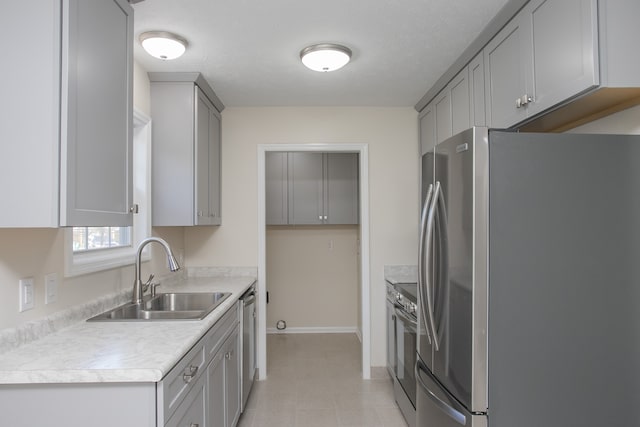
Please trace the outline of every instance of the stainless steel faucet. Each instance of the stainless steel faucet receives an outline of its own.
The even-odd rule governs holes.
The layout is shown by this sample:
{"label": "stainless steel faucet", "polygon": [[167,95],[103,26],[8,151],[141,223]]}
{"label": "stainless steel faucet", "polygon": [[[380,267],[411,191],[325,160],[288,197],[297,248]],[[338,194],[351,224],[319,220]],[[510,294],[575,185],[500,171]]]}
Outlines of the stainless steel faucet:
{"label": "stainless steel faucet", "polygon": [[141,279],[141,258],[144,247],[151,242],[156,242],[162,245],[168,257],[168,266],[170,271],[174,272],[180,269],[180,266],[173,254],[170,247],[166,241],[157,237],[151,237],[142,241],[139,245],[137,251],[135,263],[135,279],[133,287],[132,303],[139,304],[143,301],[144,286]]}

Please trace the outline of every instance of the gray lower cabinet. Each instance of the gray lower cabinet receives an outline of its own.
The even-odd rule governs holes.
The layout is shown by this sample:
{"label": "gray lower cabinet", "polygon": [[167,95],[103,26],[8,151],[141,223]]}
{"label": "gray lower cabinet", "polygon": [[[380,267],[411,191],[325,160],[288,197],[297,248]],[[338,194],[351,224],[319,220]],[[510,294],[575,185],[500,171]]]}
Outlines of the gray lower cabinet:
{"label": "gray lower cabinet", "polygon": [[265,159],[266,171],[266,225],[278,225],[359,224],[359,180],[358,155],[354,153],[286,152],[268,152]]}
{"label": "gray lower cabinet", "polygon": [[153,199],[152,224],[157,226],[221,225],[220,195],[221,112],[224,107],[208,84],[199,73],[149,73],[151,84],[151,110],[153,133],[152,165]]}
{"label": "gray lower cabinet", "polygon": [[210,363],[207,371],[209,396],[207,400],[208,404],[208,427],[232,427],[236,425],[240,416],[240,346],[238,330],[237,326],[214,357]]}
{"label": "gray lower cabinet", "polygon": [[132,225],[133,190],[132,181],[133,83],[133,10],[126,0],[37,0],[6,2],[0,15],[0,38],[9,41],[20,35],[19,43],[3,43],[3,77],[0,81],[0,139],[7,146],[0,158],[0,182],[7,183],[0,192],[3,205],[9,208],[0,210],[0,227],[117,226]]}
{"label": "gray lower cabinet", "polygon": [[175,366],[158,385],[158,426],[184,426],[191,427],[194,423],[201,427],[233,427],[237,424],[240,414],[240,344],[238,335],[239,325],[239,317],[238,304],[236,303]]}
{"label": "gray lower cabinet", "polygon": [[165,427],[206,427],[206,413],[205,409],[207,404],[207,396],[206,391],[207,387],[206,376],[202,375],[173,415],[165,425]]}

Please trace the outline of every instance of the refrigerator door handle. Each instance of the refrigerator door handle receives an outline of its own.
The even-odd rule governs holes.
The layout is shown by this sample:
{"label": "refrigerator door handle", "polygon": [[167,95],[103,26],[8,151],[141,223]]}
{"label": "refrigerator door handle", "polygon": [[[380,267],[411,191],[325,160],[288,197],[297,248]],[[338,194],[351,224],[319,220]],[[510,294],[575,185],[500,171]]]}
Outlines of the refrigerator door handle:
{"label": "refrigerator door handle", "polygon": [[[439,234],[440,251],[439,258],[441,263],[440,272],[436,286],[448,286],[449,263],[448,258],[449,249],[447,211],[444,197],[444,193],[440,185],[438,194],[434,196],[434,204],[437,203],[437,219]],[[433,332],[435,341],[439,343],[440,341],[437,330],[441,329],[433,322]],[[433,315],[435,320],[435,305],[432,305]]]}
{"label": "refrigerator door handle", "polygon": [[[427,263],[431,256],[431,251],[435,214],[439,199],[440,199],[441,187],[440,182],[436,182],[433,197],[433,202],[427,218],[426,231],[426,247],[425,258]],[[428,324],[430,324],[433,338],[433,343],[435,351],[439,351],[439,342],[435,326],[433,302],[433,297],[431,291],[431,286],[429,278],[432,275],[426,274],[425,290],[427,301],[426,307],[428,318]]]}
{"label": "refrigerator door handle", "polygon": [[427,193],[421,215],[419,248],[418,271],[418,294],[420,313],[424,319],[426,336],[430,345],[432,344],[431,335],[429,331],[429,324],[425,309],[426,303],[423,290],[428,285],[427,280],[428,259],[425,256],[426,231],[428,212],[429,212],[433,194],[433,184],[429,184]]}
{"label": "refrigerator door handle", "polygon": [[418,359],[416,362],[414,370],[415,376],[419,387],[424,391],[426,395],[440,410],[459,424],[464,426],[467,425],[466,416],[441,399],[432,392],[424,382],[421,377],[420,372],[425,372],[425,374],[430,375],[423,363]]}

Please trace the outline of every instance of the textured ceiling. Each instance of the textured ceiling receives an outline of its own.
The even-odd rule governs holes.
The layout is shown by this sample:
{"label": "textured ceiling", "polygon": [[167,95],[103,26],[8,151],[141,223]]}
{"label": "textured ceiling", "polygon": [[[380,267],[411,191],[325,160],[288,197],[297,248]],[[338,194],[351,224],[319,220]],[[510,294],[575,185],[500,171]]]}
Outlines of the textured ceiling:
{"label": "textured ceiling", "polygon": [[[225,106],[413,106],[477,36],[507,0],[245,0],[146,0],[135,4],[135,59],[148,71],[201,71]],[[341,70],[328,73],[318,73],[306,69],[299,60],[299,51],[310,44],[332,42],[347,45],[353,52],[352,61]],[[148,56],[136,41],[139,33],[151,30],[171,31],[187,39],[190,44],[185,56],[173,61],[162,61]]]}

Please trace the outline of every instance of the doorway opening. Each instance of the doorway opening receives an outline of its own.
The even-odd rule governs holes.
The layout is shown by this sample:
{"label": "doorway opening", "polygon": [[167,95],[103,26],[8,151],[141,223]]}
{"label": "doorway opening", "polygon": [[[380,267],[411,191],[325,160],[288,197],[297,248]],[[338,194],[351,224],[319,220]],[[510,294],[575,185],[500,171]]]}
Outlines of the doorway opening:
{"label": "doorway opening", "polygon": [[259,379],[267,379],[267,315],[266,294],[268,285],[267,280],[267,234],[266,211],[266,152],[293,152],[358,153],[358,168],[359,226],[357,231],[360,251],[358,270],[359,285],[357,294],[359,310],[356,332],[362,343],[361,362],[363,379],[370,379],[371,375],[370,358],[370,302],[369,257],[369,204],[368,181],[368,144],[269,144],[258,146],[258,241],[259,245],[258,264],[258,359]]}

